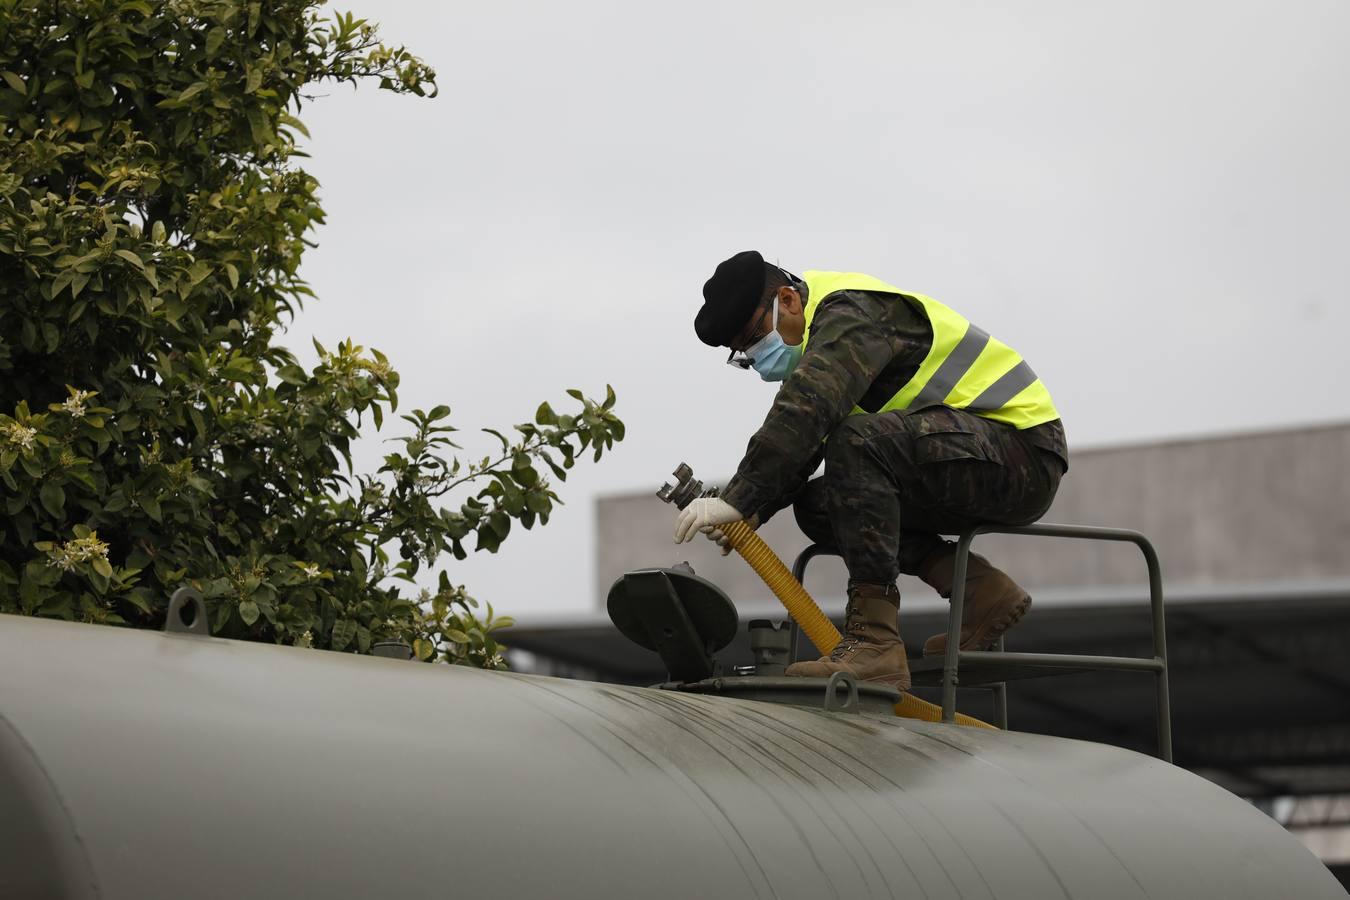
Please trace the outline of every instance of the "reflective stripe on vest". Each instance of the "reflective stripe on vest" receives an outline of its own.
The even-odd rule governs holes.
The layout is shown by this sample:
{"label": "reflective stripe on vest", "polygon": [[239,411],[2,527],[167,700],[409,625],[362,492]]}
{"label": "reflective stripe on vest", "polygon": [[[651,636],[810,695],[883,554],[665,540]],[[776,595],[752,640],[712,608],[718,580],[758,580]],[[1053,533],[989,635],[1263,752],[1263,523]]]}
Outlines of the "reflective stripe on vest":
{"label": "reflective stripe on vest", "polygon": [[[857,273],[806,271],[803,276],[808,289],[803,347],[809,342],[811,325],[818,307],[832,294],[842,290],[873,291],[910,297],[921,305],[933,329],[932,346],[915,375],[876,412],[921,408],[941,404],[1025,429],[1060,418],[1047,389],[1018,353],[943,304],[927,296],[901,290],[872,277]],[[855,407],[850,414],[867,414],[866,410]]]}

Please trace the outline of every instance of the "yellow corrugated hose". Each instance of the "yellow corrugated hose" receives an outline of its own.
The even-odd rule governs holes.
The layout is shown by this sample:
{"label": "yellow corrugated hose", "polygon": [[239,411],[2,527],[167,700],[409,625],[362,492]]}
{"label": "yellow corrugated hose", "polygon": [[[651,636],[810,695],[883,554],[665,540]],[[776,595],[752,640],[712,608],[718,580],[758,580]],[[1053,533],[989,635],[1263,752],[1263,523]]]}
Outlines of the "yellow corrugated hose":
{"label": "yellow corrugated hose", "polygon": [[781,602],[822,656],[828,655],[842,639],[841,634],[779,558],[757,534],[742,520],[723,527],[723,533],[728,537],[732,546],[762,579]]}
{"label": "yellow corrugated hose", "polygon": [[[744,520],[721,527],[733,548],[764,581],[822,656],[828,655],[843,637],[780,559]],[[941,707],[906,692],[895,706],[895,715],[932,722],[941,721]],[[956,713],[957,724],[991,729],[996,727],[977,719]]]}

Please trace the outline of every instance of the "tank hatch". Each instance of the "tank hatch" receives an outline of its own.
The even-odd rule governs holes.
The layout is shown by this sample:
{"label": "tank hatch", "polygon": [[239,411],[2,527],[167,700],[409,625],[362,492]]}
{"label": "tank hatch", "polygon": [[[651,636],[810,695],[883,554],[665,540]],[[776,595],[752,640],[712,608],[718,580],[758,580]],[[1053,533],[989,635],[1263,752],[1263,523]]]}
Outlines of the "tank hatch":
{"label": "tank hatch", "polygon": [[627,639],[661,656],[670,680],[655,687],[683,692],[718,695],[839,712],[891,716],[902,695],[892,688],[858,681],[846,673],[837,673],[828,679],[785,676],[784,671],[792,659],[795,634],[790,622],[754,620],[748,624],[754,664],[727,672],[714,655],[732,642],[738,623],[736,609],[725,593],[713,583],[698,576],[687,562],[674,567],[633,570],[620,577],[609,590],[606,607],[612,622]]}

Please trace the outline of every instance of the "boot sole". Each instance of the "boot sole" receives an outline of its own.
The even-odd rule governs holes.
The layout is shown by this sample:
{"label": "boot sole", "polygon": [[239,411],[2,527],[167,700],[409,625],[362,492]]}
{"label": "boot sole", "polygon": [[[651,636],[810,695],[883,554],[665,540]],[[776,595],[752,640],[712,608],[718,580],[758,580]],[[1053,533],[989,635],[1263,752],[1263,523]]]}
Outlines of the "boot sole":
{"label": "boot sole", "polygon": [[[890,674],[858,679],[861,684],[877,684],[903,691],[909,690],[913,679],[908,671]],[[835,673],[829,672],[822,674],[810,674],[786,672],[787,677],[801,677],[826,678]]]}
{"label": "boot sole", "polygon": [[[1000,637],[1021,620],[1032,605],[1032,598],[1027,594],[1023,599],[1014,606],[1003,619],[996,623],[988,629],[980,643],[960,646],[960,650],[978,650],[985,651],[993,649]],[[923,653],[925,657],[936,657],[945,655],[945,648],[931,653],[925,649]]]}

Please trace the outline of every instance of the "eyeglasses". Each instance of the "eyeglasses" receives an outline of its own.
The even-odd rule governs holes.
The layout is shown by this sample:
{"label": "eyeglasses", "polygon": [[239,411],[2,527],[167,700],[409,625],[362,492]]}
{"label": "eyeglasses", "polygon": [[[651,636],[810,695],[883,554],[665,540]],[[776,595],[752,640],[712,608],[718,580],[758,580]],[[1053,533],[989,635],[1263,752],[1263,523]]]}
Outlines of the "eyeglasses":
{"label": "eyeglasses", "polygon": [[752,365],[752,361],[745,351],[732,350],[726,360],[727,364],[738,368],[742,370],[748,370]]}
{"label": "eyeglasses", "polygon": [[[773,310],[771,325],[769,331],[759,337],[745,351],[732,349],[726,361],[728,365],[744,370],[750,369],[753,364],[754,351],[768,339],[777,329],[778,312],[779,304],[776,297],[772,305]],[[801,279],[784,269],[780,267],[779,272],[786,278],[788,286],[800,291]]]}
{"label": "eyeglasses", "polygon": [[756,350],[767,343],[776,332],[777,327],[779,304],[776,299],[772,304],[772,316],[770,328],[767,332],[758,338],[744,351],[732,349],[726,363],[745,371],[752,367]]}

